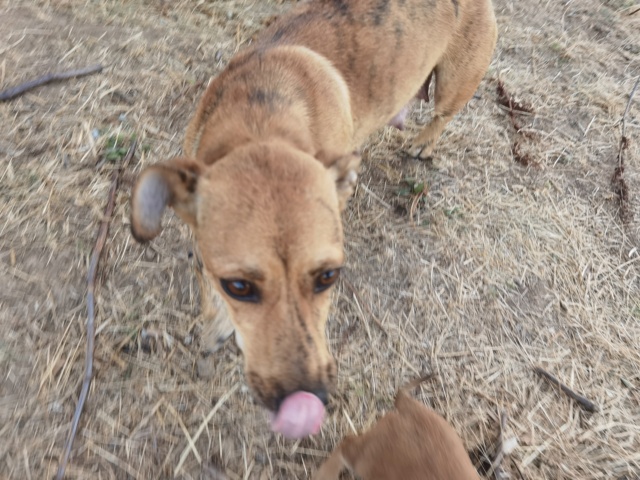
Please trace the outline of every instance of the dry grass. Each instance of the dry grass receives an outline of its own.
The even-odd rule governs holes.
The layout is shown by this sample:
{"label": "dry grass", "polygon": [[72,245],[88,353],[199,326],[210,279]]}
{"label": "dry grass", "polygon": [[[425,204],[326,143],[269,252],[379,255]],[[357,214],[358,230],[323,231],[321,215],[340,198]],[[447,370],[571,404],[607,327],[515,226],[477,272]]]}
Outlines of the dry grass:
{"label": "dry grass", "polygon": [[[369,140],[361,183],[345,216],[349,279],[359,298],[343,283],[337,290],[328,334],[340,368],[339,389],[320,437],[292,443],[273,436],[244,384],[240,352],[230,343],[210,360],[211,379],[198,379],[198,306],[186,228],[173,218],[162,236],[146,249],[134,244],[128,232],[128,186],[121,190],[99,278],[94,380],[68,471],[68,478],[171,478],[224,478],[235,479],[306,478],[343,434],[368,427],[391,403],[394,390],[406,379],[434,370],[438,381],[423,386],[420,397],[453,422],[471,452],[491,452],[498,433],[500,409],[508,411],[507,437],[516,436],[520,444],[503,464],[514,479],[637,479],[640,475],[640,103],[637,96],[627,116],[628,149],[625,174],[631,218],[623,225],[611,183],[619,141],[618,123],[640,67],[640,15],[628,16],[635,2],[622,0],[568,2],[495,0],[501,35],[495,60],[477,96],[449,127],[431,164],[409,161],[398,155],[404,137],[389,128]],[[136,169],[179,152],[184,128],[205,83],[265,21],[292,2],[244,0],[163,1],[0,0],[0,88],[46,73],[103,62],[103,74],[44,87],[0,107],[0,478],[51,478],[55,473],[79,390],[84,363],[85,274],[114,164],[100,159],[110,137],[138,135],[140,152]],[[499,78],[514,97],[532,106],[536,115],[519,118],[525,131],[520,148],[536,162],[527,169],[513,160],[514,129],[495,92]],[[588,414],[533,373],[538,364],[599,405],[600,413]],[[426,182],[422,196],[397,195],[405,178]],[[417,123],[429,117],[427,106],[413,113]]]}

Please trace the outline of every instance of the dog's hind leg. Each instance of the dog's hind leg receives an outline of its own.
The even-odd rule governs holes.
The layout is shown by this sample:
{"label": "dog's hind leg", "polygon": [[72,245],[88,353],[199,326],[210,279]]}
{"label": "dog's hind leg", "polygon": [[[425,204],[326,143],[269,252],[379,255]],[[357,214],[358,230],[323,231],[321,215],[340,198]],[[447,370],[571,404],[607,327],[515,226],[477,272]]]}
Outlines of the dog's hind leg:
{"label": "dog's hind leg", "polygon": [[205,267],[195,247],[195,271],[199,286],[201,305],[201,309],[200,316],[204,325],[201,337],[202,348],[204,353],[212,353],[218,350],[223,344],[234,332],[234,327],[230,320],[223,300],[213,287],[205,271]]}
{"label": "dog's hind leg", "polygon": [[437,141],[447,124],[465,105],[472,98],[487,70],[491,60],[496,41],[496,29],[495,18],[491,9],[474,15],[474,21],[486,23],[481,27],[475,25],[471,35],[458,35],[453,41],[434,70],[435,76],[435,107],[432,119],[417,136],[408,152],[412,157],[425,159],[431,155]]}

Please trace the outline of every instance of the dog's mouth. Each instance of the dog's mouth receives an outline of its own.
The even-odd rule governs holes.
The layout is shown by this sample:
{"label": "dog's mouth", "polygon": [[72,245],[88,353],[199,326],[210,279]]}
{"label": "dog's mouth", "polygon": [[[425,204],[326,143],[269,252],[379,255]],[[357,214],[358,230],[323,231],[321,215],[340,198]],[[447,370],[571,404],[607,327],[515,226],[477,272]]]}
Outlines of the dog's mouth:
{"label": "dog's mouth", "polygon": [[272,430],[290,439],[298,439],[317,434],[320,430],[324,419],[325,409],[323,401],[318,397],[311,393],[303,391],[297,391],[285,397],[276,413],[270,413]]}

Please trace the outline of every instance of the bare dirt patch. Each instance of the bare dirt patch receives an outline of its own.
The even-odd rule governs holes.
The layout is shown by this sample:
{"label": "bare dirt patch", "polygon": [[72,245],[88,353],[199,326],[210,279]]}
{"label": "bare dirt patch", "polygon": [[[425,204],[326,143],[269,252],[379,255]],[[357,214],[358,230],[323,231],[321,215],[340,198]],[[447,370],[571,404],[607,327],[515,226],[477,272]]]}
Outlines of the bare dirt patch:
{"label": "bare dirt patch", "polygon": [[[321,436],[294,443],[275,437],[244,384],[241,354],[231,342],[206,361],[207,379],[197,375],[200,366],[198,303],[187,229],[173,217],[161,237],[145,248],[134,243],[128,231],[128,182],[121,187],[98,279],[94,379],[68,470],[68,478],[173,478],[202,478],[306,478],[344,434],[369,427],[391,405],[395,389],[408,379],[433,370],[438,380],[422,387],[419,397],[453,422],[481,469],[495,447],[501,410],[508,411],[507,437],[517,436],[518,446],[502,463],[513,479],[634,479],[640,477],[640,99],[637,95],[626,117],[624,217],[614,181],[620,137],[619,123],[640,69],[640,14],[629,15],[638,5],[628,0],[565,2],[494,0],[501,34],[492,66],[476,97],[447,129],[431,164],[408,160],[400,153],[406,138],[394,129],[385,128],[367,142],[361,183],[345,216],[348,281],[337,288],[328,335],[339,364],[339,385]],[[241,0],[153,1],[0,0],[0,89],[44,74],[103,63],[102,74],[41,87],[0,107],[0,478],[50,478],[55,474],[78,395],[84,366],[86,270],[120,146],[136,134],[139,151],[125,177],[130,180],[142,166],[179,153],[185,126],[206,83],[257,30],[295,2]],[[597,413],[587,413],[533,372],[538,365],[599,406]],[[532,111],[520,117],[517,132],[497,93],[498,85]],[[430,105],[421,105],[412,113],[413,131],[428,118]],[[194,455],[187,442],[204,424]],[[522,137],[520,151],[513,153],[514,135]]]}

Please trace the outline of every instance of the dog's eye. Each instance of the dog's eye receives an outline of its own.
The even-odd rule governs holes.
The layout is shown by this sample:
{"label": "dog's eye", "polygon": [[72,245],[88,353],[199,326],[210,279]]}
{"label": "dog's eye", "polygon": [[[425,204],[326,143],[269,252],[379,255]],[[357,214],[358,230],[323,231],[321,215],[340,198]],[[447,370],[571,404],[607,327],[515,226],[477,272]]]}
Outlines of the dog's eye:
{"label": "dog's eye", "polygon": [[330,269],[332,270],[327,270],[319,274],[316,280],[314,289],[315,293],[319,293],[327,289],[335,283],[338,278],[340,273],[340,269]]}
{"label": "dog's eye", "polygon": [[247,302],[259,302],[258,290],[253,283],[243,280],[229,280],[221,279],[221,286],[228,295],[237,300]]}

